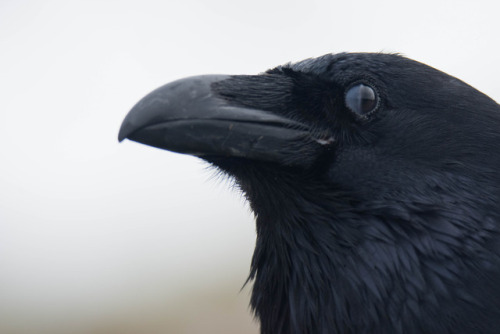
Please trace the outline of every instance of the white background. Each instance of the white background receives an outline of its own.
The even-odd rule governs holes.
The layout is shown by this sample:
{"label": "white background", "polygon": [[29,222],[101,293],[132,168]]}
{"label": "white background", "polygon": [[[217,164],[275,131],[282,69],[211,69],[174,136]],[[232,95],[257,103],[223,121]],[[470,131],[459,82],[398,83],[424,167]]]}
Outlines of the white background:
{"label": "white background", "polygon": [[[246,277],[255,239],[253,218],[241,195],[230,189],[230,182],[214,178],[207,165],[192,157],[175,154],[127,141],[119,145],[116,138],[123,117],[138,100],[153,89],[169,81],[196,74],[256,74],[276,65],[333,52],[352,51],[398,52],[438,68],[467,82],[496,100],[500,100],[499,38],[500,26],[498,1],[243,1],[217,0],[123,1],[48,1],[0,0],[0,321],[9,319],[14,332],[28,331],[21,323],[28,323],[39,329],[42,323],[63,327],[62,319],[84,323],[113,314],[126,314],[132,308],[148,308],[202,286],[210,287],[219,284],[236,296]],[[247,299],[248,289],[240,293]]]}

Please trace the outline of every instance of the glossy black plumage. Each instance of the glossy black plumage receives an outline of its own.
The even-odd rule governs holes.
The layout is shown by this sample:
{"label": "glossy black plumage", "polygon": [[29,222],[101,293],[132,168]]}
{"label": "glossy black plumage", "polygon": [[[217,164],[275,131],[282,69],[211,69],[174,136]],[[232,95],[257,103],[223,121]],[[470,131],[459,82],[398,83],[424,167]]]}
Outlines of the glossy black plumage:
{"label": "glossy black plumage", "polygon": [[[159,147],[202,157],[235,179],[248,199],[256,216],[257,240],[250,276],[254,283],[251,302],[264,334],[301,333],[499,333],[500,323],[500,108],[496,102],[459,80],[425,65],[397,55],[360,53],[328,55],[278,67],[256,76],[230,76],[204,82],[202,90],[190,85],[200,77],[162,87],[154,94],[155,116],[147,107],[153,99],[150,95],[134,108],[122,126],[120,136]],[[365,114],[354,113],[346,104],[345,97],[349,89],[360,83],[373,88],[377,97],[376,108]],[[215,115],[213,105],[234,110],[234,114]],[[184,92],[181,99],[171,95],[174,86]],[[210,106],[192,108],[186,99]],[[203,145],[195,144],[197,135],[203,137]],[[175,115],[182,109],[182,122]]]}

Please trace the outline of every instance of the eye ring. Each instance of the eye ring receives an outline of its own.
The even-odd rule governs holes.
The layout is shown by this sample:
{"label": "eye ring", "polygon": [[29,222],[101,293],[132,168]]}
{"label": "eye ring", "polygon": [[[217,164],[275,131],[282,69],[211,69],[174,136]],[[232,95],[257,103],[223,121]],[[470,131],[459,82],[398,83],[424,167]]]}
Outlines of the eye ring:
{"label": "eye ring", "polygon": [[344,102],[346,107],[353,113],[358,117],[367,117],[378,109],[380,102],[380,98],[378,93],[376,89],[371,85],[363,81],[359,81],[352,84],[346,89],[344,97]]}

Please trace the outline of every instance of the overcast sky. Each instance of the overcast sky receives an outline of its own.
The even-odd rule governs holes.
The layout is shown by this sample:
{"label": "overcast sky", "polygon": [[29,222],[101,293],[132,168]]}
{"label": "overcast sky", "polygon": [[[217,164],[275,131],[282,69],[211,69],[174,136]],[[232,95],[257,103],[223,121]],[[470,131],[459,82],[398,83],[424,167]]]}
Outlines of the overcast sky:
{"label": "overcast sky", "polygon": [[244,282],[255,240],[253,218],[241,195],[230,189],[231,183],[214,177],[207,165],[195,158],[167,152],[128,141],[118,144],[117,133],[123,117],[138,100],[153,89],[170,81],[190,75],[217,73],[232,74],[255,74],[280,64],[333,52],[352,51],[398,52],[460,78],[500,102],[499,36],[500,26],[498,1],[292,1],[177,0],[163,1],[48,1],[0,0],[0,296],[0,317],[16,312],[29,317],[40,313],[40,305],[48,315],[66,310],[91,309],[96,300],[105,305],[140,296],[155,296],[160,288],[168,295],[197,284],[196,280],[215,281],[232,275]]}

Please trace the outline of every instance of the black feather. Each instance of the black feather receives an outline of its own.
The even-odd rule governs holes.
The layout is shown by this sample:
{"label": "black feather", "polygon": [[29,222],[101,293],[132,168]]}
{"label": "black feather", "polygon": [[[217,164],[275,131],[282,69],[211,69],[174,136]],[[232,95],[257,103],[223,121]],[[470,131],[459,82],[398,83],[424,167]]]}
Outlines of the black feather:
{"label": "black feather", "polygon": [[[310,135],[301,141],[290,141],[282,145],[280,157],[273,160],[213,154],[199,155],[235,179],[249,201],[256,216],[257,241],[249,279],[254,281],[251,305],[260,321],[262,334],[347,333],[500,333],[500,327],[500,107],[496,102],[459,80],[430,67],[397,55],[385,54],[337,54],[281,66],[257,76],[234,76],[211,84],[212,92],[231,106],[266,111],[307,127]],[[362,82],[374,89],[379,99],[376,110],[362,117],[351,112],[344,102],[345,91],[355,82]]]}

